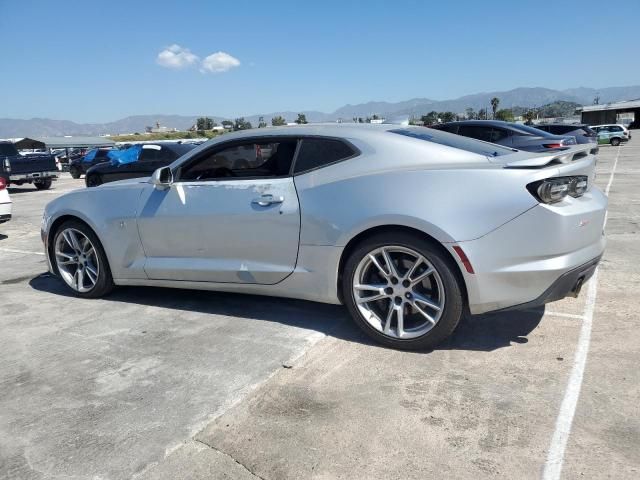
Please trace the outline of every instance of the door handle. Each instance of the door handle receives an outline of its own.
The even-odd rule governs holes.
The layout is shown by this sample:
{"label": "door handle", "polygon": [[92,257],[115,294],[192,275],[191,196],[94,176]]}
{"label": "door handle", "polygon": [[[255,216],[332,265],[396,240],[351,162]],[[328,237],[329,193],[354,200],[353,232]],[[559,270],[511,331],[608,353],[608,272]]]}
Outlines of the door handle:
{"label": "door handle", "polygon": [[281,203],[285,200],[283,196],[274,196],[269,194],[267,195],[263,195],[259,197],[252,200],[252,203],[261,206],[267,206]]}

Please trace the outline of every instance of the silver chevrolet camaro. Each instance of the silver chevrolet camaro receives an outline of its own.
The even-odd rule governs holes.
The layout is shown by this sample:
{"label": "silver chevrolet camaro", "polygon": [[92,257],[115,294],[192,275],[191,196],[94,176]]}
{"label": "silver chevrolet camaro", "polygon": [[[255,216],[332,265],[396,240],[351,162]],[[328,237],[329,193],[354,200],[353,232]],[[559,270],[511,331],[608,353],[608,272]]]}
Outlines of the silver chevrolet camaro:
{"label": "silver chevrolet camaro", "polygon": [[61,278],[79,297],[100,297],[116,286],[140,285],[239,292],[297,298],[346,305],[355,322],[376,341],[401,349],[429,349],[451,335],[463,315],[539,305],[578,293],[583,282],[592,275],[606,245],[603,230],[607,199],[593,184],[596,147],[585,144],[546,154],[528,153],[420,126],[331,124],[259,129],[229,134],[207,142],[147,178],[122,181],[67,193],[46,205],[41,229],[50,271]]}

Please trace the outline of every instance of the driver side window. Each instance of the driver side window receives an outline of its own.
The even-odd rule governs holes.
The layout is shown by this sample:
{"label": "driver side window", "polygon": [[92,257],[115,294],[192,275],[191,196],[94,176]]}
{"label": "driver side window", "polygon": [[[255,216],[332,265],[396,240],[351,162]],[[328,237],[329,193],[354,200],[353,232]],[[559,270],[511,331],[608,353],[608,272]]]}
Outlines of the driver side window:
{"label": "driver side window", "polygon": [[180,181],[195,181],[212,180],[228,178],[265,178],[285,176],[289,175],[297,144],[297,140],[268,141],[260,142],[255,140],[239,143],[230,146],[221,148],[215,148],[182,169]]}

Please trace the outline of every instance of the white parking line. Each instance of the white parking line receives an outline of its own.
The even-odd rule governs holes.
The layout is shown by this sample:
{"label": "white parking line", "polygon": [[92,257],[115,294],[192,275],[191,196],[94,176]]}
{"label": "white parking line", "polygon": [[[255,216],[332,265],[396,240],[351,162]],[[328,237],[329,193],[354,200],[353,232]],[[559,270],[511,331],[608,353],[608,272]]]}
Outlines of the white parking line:
{"label": "white parking line", "polygon": [[45,256],[44,252],[39,252],[27,251],[18,249],[6,248],[0,248],[1,253],[2,252],[13,253],[25,254],[34,255],[40,255]]}
{"label": "white parking line", "polygon": [[[597,268],[589,283],[585,307],[583,313],[583,319],[573,365],[563,400],[561,405],[543,473],[543,480],[556,480],[560,479],[565,452],[580,393],[590,342],[593,317],[597,293],[597,280],[599,268]],[[618,149],[607,186],[604,193],[608,196],[614,177],[620,153],[620,146]],[[606,226],[607,214],[605,214],[604,226]]]}
{"label": "white parking line", "polygon": [[584,315],[573,314],[557,312],[549,311],[545,311],[544,314],[546,315],[565,318],[577,319],[582,320],[585,318]]}

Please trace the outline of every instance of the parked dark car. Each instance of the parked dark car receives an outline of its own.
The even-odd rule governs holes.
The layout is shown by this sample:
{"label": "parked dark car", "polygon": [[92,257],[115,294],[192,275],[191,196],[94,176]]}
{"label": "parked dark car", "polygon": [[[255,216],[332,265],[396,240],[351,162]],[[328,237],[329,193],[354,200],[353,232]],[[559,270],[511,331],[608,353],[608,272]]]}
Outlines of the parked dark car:
{"label": "parked dark car", "polygon": [[597,143],[597,133],[586,124],[540,124],[535,126],[535,128],[549,133],[554,135],[569,136],[574,136],[578,144]]}
{"label": "parked dark car", "polygon": [[82,148],[75,148],[73,149],[63,149],[57,156],[59,160],[63,165],[68,172],[69,166],[75,161],[79,161],[87,152],[87,150]]}
{"label": "parked dark car", "polygon": [[168,165],[181,156],[196,147],[194,144],[161,143],[163,144],[147,144],[143,145],[138,158],[136,162],[122,164],[114,161],[104,162],[90,168],[86,173],[85,182],[88,187],[98,186],[104,183],[133,178],[150,176],[157,169]]}
{"label": "parked dark car", "polygon": [[72,177],[76,179],[87,172],[88,169],[98,164],[109,160],[108,154],[113,148],[97,148],[89,151],[84,155],[80,157],[72,158],[69,165],[69,171]]}
{"label": "parked dark car", "polygon": [[27,183],[34,184],[38,190],[45,190],[50,188],[54,179],[57,178],[59,173],[55,157],[52,155],[44,153],[33,153],[26,155],[20,154],[12,142],[0,141],[0,161],[2,164],[2,174],[6,179],[8,175],[8,184],[15,185],[21,185]]}
{"label": "parked dark car", "polygon": [[470,120],[464,121],[451,122],[430,126],[433,128],[464,136],[521,150],[533,152],[543,152],[551,150],[563,149],[577,143],[575,137],[553,135],[544,131],[524,125],[494,120]]}

